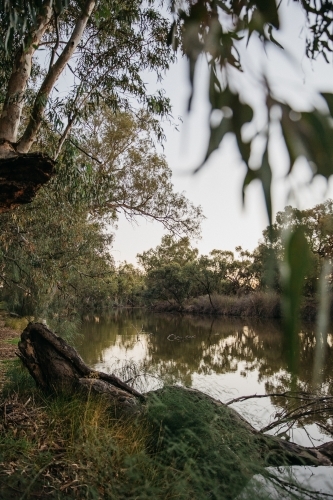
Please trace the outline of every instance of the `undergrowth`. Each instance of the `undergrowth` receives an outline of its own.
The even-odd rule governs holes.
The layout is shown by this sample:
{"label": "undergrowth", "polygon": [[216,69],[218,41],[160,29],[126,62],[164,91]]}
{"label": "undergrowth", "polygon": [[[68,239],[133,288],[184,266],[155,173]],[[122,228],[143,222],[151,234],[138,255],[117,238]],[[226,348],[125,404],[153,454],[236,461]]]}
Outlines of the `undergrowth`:
{"label": "undergrowth", "polygon": [[[217,500],[267,498],[253,483],[253,477],[259,473],[265,476],[264,443],[249,433],[241,422],[222,405],[218,406],[199,393],[180,391],[175,388],[165,388],[149,395],[144,412],[136,415],[117,417],[104,398],[81,394],[71,395],[65,393],[46,396],[35,387],[32,378],[16,361],[7,372],[8,381],[3,391],[0,403],[1,422],[0,439],[0,497],[7,500],[40,498],[69,499],[88,499],[187,500],[198,499]],[[245,495],[243,490],[250,484],[253,489]]]}

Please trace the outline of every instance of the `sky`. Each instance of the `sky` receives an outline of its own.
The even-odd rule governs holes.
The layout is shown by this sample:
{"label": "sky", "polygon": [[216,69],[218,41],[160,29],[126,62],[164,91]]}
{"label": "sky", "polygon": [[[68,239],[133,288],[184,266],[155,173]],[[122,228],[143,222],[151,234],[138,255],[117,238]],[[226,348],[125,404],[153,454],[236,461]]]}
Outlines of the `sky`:
{"label": "sky", "polygon": [[[227,136],[218,150],[214,152],[200,172],[194,175],[193,171],[202,161],[207,147],[209,108],[206,88],[208,74],[206,65],[203,60],[196,71],[196,92],[191,113],[186,112],[189,93],[187,61],[180,57],[166,74],[162,83],[157,83],[155,74],[144,74],[149,91],[163,87],[172,104],[174,120],[182,117],[178,132],[172,124],[164,123],[166,138],[164,153],[173,174],[173,183],[176,191],[184,191],[191,202],[201,205],[206,218],[202,224],[201,239],[191,242],[204,255],[215,249],[234,251],[237,245],[251,251],[255,248],[268,222],[260,184],[256,181],[247,188],[244,208],[242,201],[242,185],[246,169],[239,156],[232,136]],[[241,43],[240,48],[244,73],[232,71],[232,84],[256,110],[256,126],[259,127],[263,108],[261,102],[262,96],[258,82],[259,75],[265,74],[276,94],[297,109],[306,110],[312,105],[323,106],[323,102],[317,96],[318,91],[333,91],[333,65],[325,62],[323,58],[310,62],[305,56],[305,18],[297,3],[283,0],[281,14],[281,30],[273,36],[285,47],[283,51],[274,47],[269,48],[264,52],[259,42],[253,38],[247,48]],[[311,173],[304,160],[299,161],[290,180],[286,182],[287,154],[277,132],[276,139],[270,151],[273,173],[273,210],[275,214],[287,205],[292,205],[302,209],[311,207],[333,196],[333,183],[318,177],[309,185]],[[158,245],[165,233],[159,224],[137,219],[137,224],[128,222],[124,217],[120,217],[112,251],[116,264],[124,260],[136,264],[136,255]],[[291,186],[294,195],[288,196]],[[257,159],[255,154],[252,160],[254,165]]]}

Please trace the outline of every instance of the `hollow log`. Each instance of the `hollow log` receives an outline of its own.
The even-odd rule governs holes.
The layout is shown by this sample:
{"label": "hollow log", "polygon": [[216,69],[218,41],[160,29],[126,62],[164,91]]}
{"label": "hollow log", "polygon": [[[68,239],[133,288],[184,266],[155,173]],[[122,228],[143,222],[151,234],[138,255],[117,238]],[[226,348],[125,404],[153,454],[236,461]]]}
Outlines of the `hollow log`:
{"label": "hollow log", "polygon": [[18,345],[19,350],[17,354],[34,379],[38,387],[43,390],[59,392],[63,390],[72,391],[83,390],[103,394],[113,402],[126,407],[139,407],[140,401],[144,399],[143,395],[123,382],[116,376],[93,370],[86,365],[78,352],[60,337],[49,330],[43,323],[29,323],[21,335],[21,339]]}
{"label": "hollow log", "polygon": [[[58,392],[62,390],[76,391],[81,389],[105,395],[114,404],[137,411],[143,410],[145,406],[141,402],[146,402],[149,408],[150,400],[159,398],[162,405],[165,394],[175,393],[177,399],[167,398],[171,403],[165,406],[162,416],[162,420],[166,418],[169,411],[170,419],[174,418],[175,406],[174,400],[178,400],[184,407],[184,412],[194,402],[192,406],[198,409],[203,405],[213,405],[216,414],[212,420],[212,426],[216,419],[227,419],[232,422],[232,428],[237,429],[252,440],[256,448],[260,450],[261,459],[265,465],[277,466],[292,465],[320,465],[331,466],[333,462],[333,441],[317,447],[307,448],[258,431],[234,410],[228,406],[197,390],[183,387],[171,387],[159,390],[144,396],[114,375],[93,370],[86,365],[76,350],[60,337],[49,330],[43,323],[29,323],[21,335],[21,339],[18,345],[19,350],[17,354],[27,368],[39,387],[43,390]],[[204,414],[204,410],[197,413]]]}

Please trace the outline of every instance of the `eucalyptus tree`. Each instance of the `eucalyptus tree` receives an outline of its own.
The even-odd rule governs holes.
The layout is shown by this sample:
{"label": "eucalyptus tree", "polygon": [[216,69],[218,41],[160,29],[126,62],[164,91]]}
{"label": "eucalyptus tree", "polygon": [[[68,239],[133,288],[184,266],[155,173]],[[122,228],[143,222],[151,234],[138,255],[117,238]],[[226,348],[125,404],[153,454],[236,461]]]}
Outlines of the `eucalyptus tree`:
{"label": "eucalyptus tree", "polygon": [[[159,221],[174,235],[187,235],[185,239],[189,245],[189,236],[198,234],[202,217],[201,209],[195,207],[181,194],[175,193],[170,179],[171,172],[163,156],[157,150],[154,132],[159,132],[159,125],[152,116],[143,110],[135,115],[129,112],[118,112],[116,116],[111,111],[101,108],[89,125],[84,128],[74,127],[71,140],[67,141],[58,159],[57,174],[44,189],[39,192],[32,203],[0,215],[1,234],[0,239],[0,277],[2,299],[7,300],[10,307],[23,312],[38,314],[59,310],[101,309],[115,303],[138,303],[142,282],[140,273],[128,264],[118,268],[114,265],[111,248],[113,237],[112,233],[120,211],[132,220],[139,216]],[[39,141],[39,148],[52,149],[55,143],[54,134],[43,133]]]}
{"label": "eucalyptus tree", "polygon": [[122,212],[128,220],[134,221],[139,217],[160,222],[169,233],[182,237],[198,236],[200,232],[200,224],[203,218],[201,207],[196,207],[181,193],[175,192],[171,180],[172,173],[163,154],[158,150],[157,143],[162,133],[159,123],[152,114],[142,109],[135,113],[125,112],[116,114],[108,108],[102,105],[85,127],[73,128],[71,143],[80,144],[80,154],[77,160],[80,176],[85,175],[87,183],[83,191],[89,198],[89,211],[97,217],[112,217],[115,221]]}
{"label": "eucalyptus tree", "polygon": [[[54,162],[77,120],[88,120],[92,109],[104,102],[113,109],[126,108],[132,104],[130,96],[140,100],[149,109],[161,115],[169,113],[169,103],[161,94],[148,96],[140,74],[141,69],[156,70],[159,77],[172,59],[170,49],[179,47],[188,59],[192,91],[189,101],[189,110],[192,101],[197,63],[202,55],[206,56],[210,73],[207,91],[211,108],[210,137],[205,157],[198,170],[229,134],[233,135],[246,169],[242,193],[256,179],[262,184],[269,222],[273,222],[271,189],[272,171],[271,145],[279,129],[288,154],[289,176],[299,158],[306,158],[314,176],[321,175],[327,179],[332,175],[332,125],[333,93],[321,93],[322,105],[294,110],[292,103],[277,96],[265,74],[260,75],[256,88],[266,109],[265,124],[258,129],[256,122],[256,111],[232,83],[232,70],[243,70],[241,53],[238,49],[242,39],[250,41],[255,35],[266,49],[269,44],[283,50],[277,39],[280,26],[280,15],[277,0],[170,0],[173,22],[170,26],[160,13],[160,2],[132,0],[41,1],[1,0],[0,10],[3,47],[2,56],[3,106],[0,122],[1,177],[2,207],[10,207],[31,200],[37,188],[48,180],[53,173]],[[321,55],[328,60],[332,49],[332,4],[324,0],[298,0],[306,16],[307,40],[306,53],[311,59]],[[296,280],[298,290],[303,282],[307,251],[306,238],[298,231],[287,241],[286,264],[290,280]],[[51,127],[58,136],[58,144],[51,158],[30,151],[43,126]],[[71,74],[71,87],[68,93],[56,92],[57,84],[65,69]],[[251,161],[259,137],[264,147],[256,169]],[[295,252],[304,257],[302,266],[294,267],[292,256]],[[49,54],[36,58],[41,48]],[[289,284],[285,295],[292,303]],[[251,132],[245,135],[245,128]]]}
{"label": "eucalyptus tree", "polygon": [[[159,78],[174,58],[165,42],[170,25],[156,6],[139,0],[65,1],[45,0],[26,4],[2,1],[0,5],[1,35],[6,43],[1,46],[1,57],[2,109],[0,119],[0,163],[3,193],[1,203],[3,209],[31,200],[37,187],[50,178],[54,171],[54,161],[58,156],[74,125],[89,120],[95,109],[103,102],[114,111],[130,109],[137,100],[149,111],[161,116],[167,115],[170,110],[169,102],[161,91],[150,95],[142,78],[142,70],[154,71]],[[38,140],[43,128],[51,129],[58,137],[56,146],[53,151],[40,152],[38,146]]]}

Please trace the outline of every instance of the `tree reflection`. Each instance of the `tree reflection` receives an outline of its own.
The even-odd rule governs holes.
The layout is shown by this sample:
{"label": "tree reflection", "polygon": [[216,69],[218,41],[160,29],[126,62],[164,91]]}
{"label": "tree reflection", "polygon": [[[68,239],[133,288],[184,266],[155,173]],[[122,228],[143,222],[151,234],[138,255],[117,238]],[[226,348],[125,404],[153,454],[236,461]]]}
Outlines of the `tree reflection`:
{"label": "tree reflection", "polygon": [[[313,370],[315,355],[315,337],[314,328],[310,325],[304,326],[300,332],[299,341],[300,348],[299,353],[297,377],[292,377],[288,371],[287,354],[282,332],[278,322],[270,321],[258,321],[251,319],[214,318],[160,314],[150,314],[142,310],[116,312],[112,316],[96,321],[92,320],[84,322],[82,337],[77,347],[86,362],[91,365],[103,362],[112,362],[112,356],[134,361],[169,383],[191,386],[194,374],[204,375],[223,374],[237,371],[241,362],[244,377],[249,372],[257,372],[259,382],[265,382],[266,393],[296,390],[313,391]],[[328,393],[332,393],[333,342],[329,342],[326,347],[326,356],[321,375],[322,387]],[[275,398],[273,404],[284,408],[289,404],[287,399]],[[328,334],[328,341],[333,338]]]}

